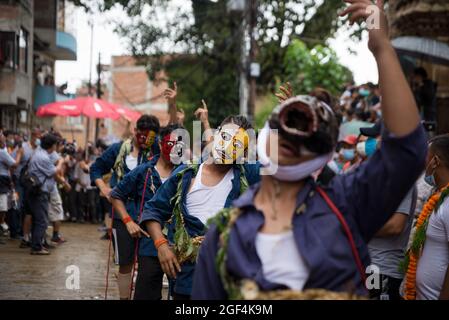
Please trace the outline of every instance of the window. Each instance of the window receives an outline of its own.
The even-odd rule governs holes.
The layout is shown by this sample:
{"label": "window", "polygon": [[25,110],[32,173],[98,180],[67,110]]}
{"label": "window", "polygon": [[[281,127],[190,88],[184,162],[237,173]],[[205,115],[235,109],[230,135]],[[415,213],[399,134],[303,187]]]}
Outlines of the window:
{"label": "window", "polygon": [[21,29],[18,35],[14,32],[0,32],[0,67],[13,69],[15,70],[17,69],[23,72],[28,73],[28,63],[29,41],[29,32],[22,28]]}
{"label": "window", "polygon": [[25,29],[21,28],[18,38],[18,60],[19,70],[25,73],[29,72],[28,71],[28,47],[29,37],[28,33]]}
{"label": "window", "polygon": [[83,117],[81,116],[77,117],[68,117],[66,118],[68,126],[78,126],[83,125]]}
{"label": "window", "polygon": [[16,48],[15,43],[16,45],[15,32],[0,32],[0,67],[15,69],[17,64],[16,55]]}

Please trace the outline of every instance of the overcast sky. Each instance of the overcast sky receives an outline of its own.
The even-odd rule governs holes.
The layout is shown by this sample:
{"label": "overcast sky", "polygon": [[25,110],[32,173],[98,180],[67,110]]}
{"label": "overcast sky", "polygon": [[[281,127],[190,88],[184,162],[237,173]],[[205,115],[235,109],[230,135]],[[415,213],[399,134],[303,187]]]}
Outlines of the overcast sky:
{"label": "overcast sky", "polygon": [[[77,61],[58,61],[56,64],[56,84],[59,85],[68,82],[69,86],[69,92],[75,92],[76,88],[80,86],[83,80],[88,80],[89,76],[90,54],[90,30],[87,13],[80,9],[76,9],[75,14],[76,19],[77,55]],[[343,32],[338,32],[337,36],[329,41],[330,46],[335,50],[342,64],[346,66],[353,72],[356,83],[364,83],[370,81],[377,83],[378,79],[376,64],[374,59],[367,47],[367,39],[359,43],[355,43],[350,40],[348,34]],[[109,12],[100,14],[93,15],[94,26],[94,36],[92,74],[93,81],[97,80],[95,66],[98,61],[98,55],[101,51],[102,64],[109,64],[113,55],[127,54],[127,47],[125,41],[113,32],[114,26],[110,21],[124,21],[128,17],[119,9],[114,9]],[[356,55],[349,54],[347,49],[349,45]]]}

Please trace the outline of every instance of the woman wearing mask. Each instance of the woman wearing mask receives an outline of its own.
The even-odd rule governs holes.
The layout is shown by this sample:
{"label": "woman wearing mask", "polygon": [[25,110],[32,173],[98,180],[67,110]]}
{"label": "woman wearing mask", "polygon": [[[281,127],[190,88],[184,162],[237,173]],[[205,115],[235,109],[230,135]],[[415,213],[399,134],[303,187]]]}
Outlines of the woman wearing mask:
{"label": "woman wearing mask", "polygon": [[[378,64],[380,84],[382,90],[384,119],[386,128],[382,145],[370,160],[351,173],[336,176],[324,190],[317,187],[310,175],[325,165],[332,155],[337,139],[337,127],[335,117],[331,109],[322,102],[307,96],[300,96],[287,100],[276,108],[258,139],[258,155],[261,162],[273,175],[262,175],[262,181],[251,188],[235,202],[232,209],[224,210],[215,218],[200,249],[193,286],[192,295],[194,299],[258,298],[271,297],[284,293],[295,297],[304,296],[304,290],[319,288],[334,292],[349,292],[361,295],[367,295],[364,279],[366,267],[371,263],[366,244],[390,217],[423,169],[427,149],[424,130],[421,125],[413,95],[403,74],[395,52],[390,43],[382,1],[377,1],[380,12],[380,27],[369,31],[369,47]],[[349,20],[353,22],[360,18],[368,18],[366,11],[371,2],[363,0],[345,0],[351,4],[342,14],[350,14]],[[278,167],[275,171],[276,155],[268,140],[277,136],[279,140]],[[278,128],[279,135],[269,131]]]}

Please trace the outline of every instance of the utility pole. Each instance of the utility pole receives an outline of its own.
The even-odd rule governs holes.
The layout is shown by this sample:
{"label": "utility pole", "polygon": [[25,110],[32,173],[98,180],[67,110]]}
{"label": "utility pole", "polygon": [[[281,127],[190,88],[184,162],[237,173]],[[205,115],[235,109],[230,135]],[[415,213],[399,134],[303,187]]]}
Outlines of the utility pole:
{"label": "utility pole", "polygon": [[247,78],[248,72],[248,67],[247,44],[247,28],[248,22],[247,15],[248,5],[248,1],[244,0],[245,4],[242,13],[242,19],[243,19],[241,27],[241,50],[240,73],[239,102],[239,113],[244,116],[248,117],[248,95],[249,91]]}
{"label": "utility pole", "polygon": [[[90,51],[90,56],[89,73],[88,92],[88,96],[92,96],[92,73],[93,53],[93,47],[94,29],[94,25],[93,18],[90,18],[88,22],[91,28],[91,32]],[[86,149],[85,155],[86,160],[87,158],[87,145],[89,140],[90,126],[90,119],[91,118],[87,117],[86,131],[85,146],[85,151]]]}
{"label": "utility pole", "polygon": [[[101,58],[101,53],[99,52],[98,62],[97,69],[97,89],[96,87],[97,93],[97,98],[100,99],[101,99],[103,92],[101,86],[101,75],[102,71]],[[98,138],[99,132],[99,119],[96,119],[95,126],[95,142]]]}
{"label": "utility pole", "polygon": [[260,74],[260,66],[256,63],[255,63],[257,55],[257,42],[255,36],[255,31],[257,23],[258,4],[258,0],[249,0],[250,4],[249,5],[250,14],[249,21],[249,29],[250,43],[249,62],[249,72],[247,73],[249,77],[249,87],[248,110],[248,120],[252,123],[254,123],[255,106],[256,94],[256,79]]}

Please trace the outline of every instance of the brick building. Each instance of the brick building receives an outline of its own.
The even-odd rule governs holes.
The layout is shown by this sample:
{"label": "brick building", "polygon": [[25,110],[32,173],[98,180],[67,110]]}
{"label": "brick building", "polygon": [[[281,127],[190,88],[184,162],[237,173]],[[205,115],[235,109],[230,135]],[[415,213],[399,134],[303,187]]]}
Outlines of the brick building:
{"label": "brick building", "polygon": [[[113,56],[110,65],[107,86],[109,97],[109,101],[118,104],[123,105],[136,110],[144,114],[152,114],[159,118],[161,125],[166,125],[169,119],[167,103],[162,94],[167,87],[167,83],[164,79],[166,78],[164,72],[158,74],[156,79],[163,79],[155,83],[149,79],[145,66],[138,64],[133,56],[125,56]],[[133,124],[129,124],[125,119],[119,119],[121,120],[112,122],[106,119],[105,124],[109,131],[111,133],[120,139],[132,132]]]}

